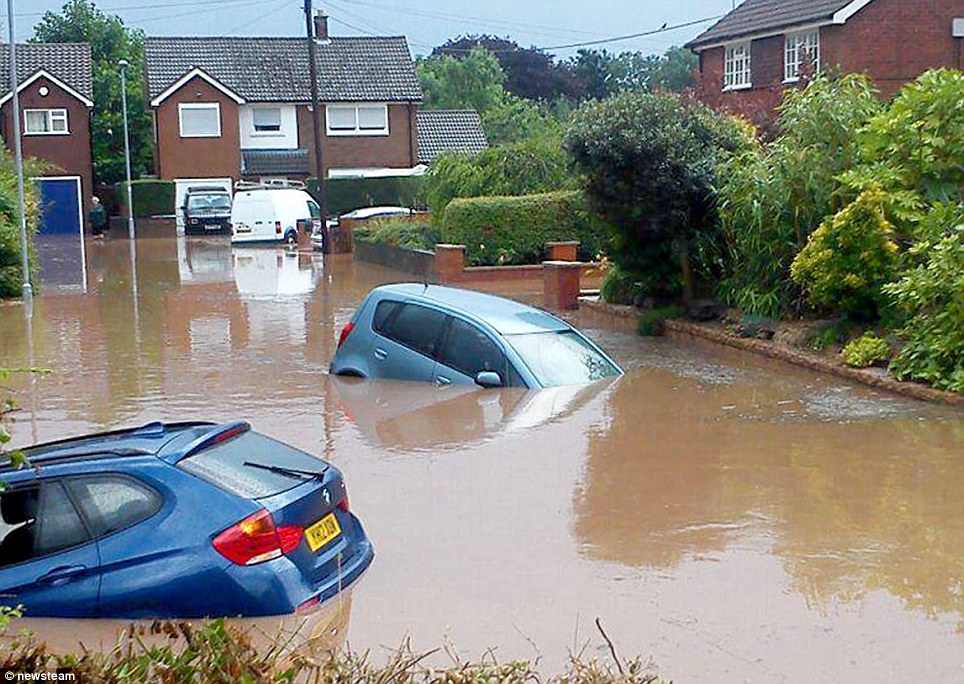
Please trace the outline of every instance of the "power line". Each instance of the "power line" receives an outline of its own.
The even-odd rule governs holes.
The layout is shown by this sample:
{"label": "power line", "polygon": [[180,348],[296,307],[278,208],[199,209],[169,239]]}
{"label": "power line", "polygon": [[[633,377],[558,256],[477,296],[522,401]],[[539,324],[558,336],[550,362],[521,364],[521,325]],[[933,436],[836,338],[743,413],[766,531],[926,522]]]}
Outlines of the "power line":
{"label": "power line", "polygon": [[[123,11],[126,12],[134,12],[143,10],[201,6],[208,5],[215,5],[220,6],[244,4],[254,4],[244,0],[198,0],[189,2],[163,3],[145,5],[110,7],[98,7],[97,9],[107,14]],[[59,15],[55,10],[48,10],[44,12],[32,12],[14,13],[18,17],[42,17],[48,14]]]}
{"label": "power line", "polygon": [[[281,2],[262,14],[236,27],[225,32],[225,35],[230,35],[235,34],[240,31],[260,22],[265,19],[276,14],[287,7],[292,4],[292,0],[281,0]],[[258,0],[258,4],[263,4],[262,0]]]}

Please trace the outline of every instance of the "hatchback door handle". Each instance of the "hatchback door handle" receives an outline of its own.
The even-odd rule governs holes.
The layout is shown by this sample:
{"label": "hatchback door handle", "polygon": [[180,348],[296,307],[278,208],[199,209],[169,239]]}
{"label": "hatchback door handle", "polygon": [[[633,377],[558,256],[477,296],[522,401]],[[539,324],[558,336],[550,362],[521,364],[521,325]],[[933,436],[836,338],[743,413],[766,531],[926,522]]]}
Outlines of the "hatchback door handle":
{"label": "hatchback door handle", "polygon": [[439,386],[446,386],[451,385],[451,380],[444,376],[438,375],[436,381]]}
{"label": "hatchback door handle", "polygon": [[38,579],[39,584],[54,586],[62,586],[87,570],[86,566],[76,565],[55,568]]}
{"label": "hatchback door handle", "polygon": [[380,348],[375,348],[373,353],[376,358],[380,360],[385,360],[388,355],[386,351]]}

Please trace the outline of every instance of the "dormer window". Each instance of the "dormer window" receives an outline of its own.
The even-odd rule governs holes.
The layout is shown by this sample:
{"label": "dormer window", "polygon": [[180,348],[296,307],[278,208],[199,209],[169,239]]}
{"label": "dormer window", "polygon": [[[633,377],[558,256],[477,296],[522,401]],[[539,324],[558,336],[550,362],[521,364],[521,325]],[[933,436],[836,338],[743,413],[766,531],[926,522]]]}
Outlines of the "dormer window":
{"label": "dormer window", "polygon": [[787,35],[785,39],[785,67],[784,82],[789,83],[798,81],[801,69],[808,64],[816,68],[819,64],[819,29],[814,29],[809,31],[801,32]]}
{"label": "dormer window", "polygon": [[752,84],[751,79],[751,42],[733,44],[726,46],[725,50],[723,91],[751,88]]}

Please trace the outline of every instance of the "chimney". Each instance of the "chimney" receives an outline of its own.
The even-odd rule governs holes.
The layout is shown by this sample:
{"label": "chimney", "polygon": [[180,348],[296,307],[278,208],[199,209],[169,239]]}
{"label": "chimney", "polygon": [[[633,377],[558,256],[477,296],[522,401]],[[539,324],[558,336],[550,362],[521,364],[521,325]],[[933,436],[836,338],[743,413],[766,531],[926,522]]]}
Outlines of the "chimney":
{"label": "chimney", "polygon": [[330,42],[328,23],[329,17],[325,14],[323,10],[317,10],[313,18],[315,39],[322,43],[326,43]]}

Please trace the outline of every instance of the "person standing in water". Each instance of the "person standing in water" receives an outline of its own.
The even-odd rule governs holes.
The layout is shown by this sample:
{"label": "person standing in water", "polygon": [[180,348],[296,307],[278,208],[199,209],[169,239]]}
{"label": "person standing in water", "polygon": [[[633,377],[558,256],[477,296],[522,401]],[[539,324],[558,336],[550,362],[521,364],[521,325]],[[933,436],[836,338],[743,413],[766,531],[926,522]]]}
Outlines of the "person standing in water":
{"label": "person standing in water", "polygon": [[108,223],[108,219],[106,211],[97,196],[92,197],[92,208],[89,215],[89,219],[91,226],[94,238],[103,238],[105,229]]}

